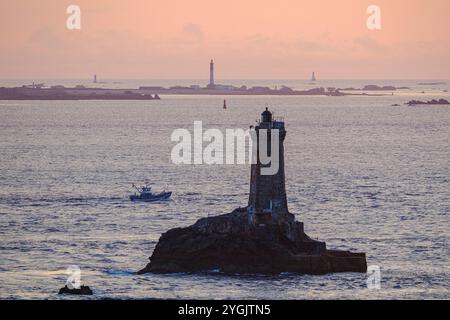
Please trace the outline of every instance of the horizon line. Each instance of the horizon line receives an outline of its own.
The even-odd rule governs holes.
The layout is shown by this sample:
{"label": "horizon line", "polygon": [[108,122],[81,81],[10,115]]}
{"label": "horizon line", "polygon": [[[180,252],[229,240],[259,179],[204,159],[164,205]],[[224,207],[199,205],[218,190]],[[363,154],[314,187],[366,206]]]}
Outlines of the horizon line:
{"label": "horizon line", "polygon": [[[319,82],[323,80],[327,81],[332,80],[343,80],[366,81],[384,80],[395,81],[411,81],[424,80],[429,81],[433,80],[446,81],[450,81],[450,78],[320,78],[314,82]],[[99,77],[98,80],[162,80],[166,81],[171,80],[188,80],[203,81],[207,83],[209,80],[205,78],[119,78]],[[248,80],[252,81],[257,80],[270,80],[307,81],[311,82],[311,79],[307,78],[222,78],[215,81],[225,81]],[[44,78],[36,77],[11,78],[0,78],[0,80],[31,80],[35,79],[40,80],[87,80],[91,81],[93,77],[79,78],[78,77],[72,78],[65,78],[57,77],[53,78],[43,77]]]}

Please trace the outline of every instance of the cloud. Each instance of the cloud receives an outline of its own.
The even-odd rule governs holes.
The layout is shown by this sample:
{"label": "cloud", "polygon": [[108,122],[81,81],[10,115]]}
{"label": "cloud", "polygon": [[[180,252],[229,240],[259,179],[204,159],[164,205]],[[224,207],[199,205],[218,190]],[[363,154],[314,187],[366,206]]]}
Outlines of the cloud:
{"label": "cloud", "polygon": [[327,46],[322,43],[305,39],[298,39],[298,40],[294,42],[295,47],[296,47],[301,50],[309,52],[315,52],[324,51],[330,48],[327,47]]}
{"label": "cloud", "polygon": [[360,36],[353,39],[353,43],[357,46],[366,50],[371,51],[381,51],[386,49],[387,48],[374,39],[370,37],[366,36]]}
{"label": "cloud", "polygon": [[199,25],[190,23],[185,25],[184,24],[183,31],[185,34],[186,35],[194,40],[199,42],[203,40],[204,36],[204,34],[201,27]]}
{"label": "cloud", "polygon": [[41,48],[53,48],[58,47],[64,45],[64,42],[62,38],[61,38],[49,28],[42,28],[36,31],[37,32],[32,33],[28,39],[28,44],[34,45]]}

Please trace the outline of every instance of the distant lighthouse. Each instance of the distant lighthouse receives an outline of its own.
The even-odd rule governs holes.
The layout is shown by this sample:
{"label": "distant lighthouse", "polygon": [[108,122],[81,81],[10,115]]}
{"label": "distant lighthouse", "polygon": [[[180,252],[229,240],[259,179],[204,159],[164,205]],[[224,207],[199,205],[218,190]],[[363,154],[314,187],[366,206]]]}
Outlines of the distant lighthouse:
{"label": "distant lighthouse", "polygon": [[312,75],[311,81],[315,82],[316,81],[315,72],[313,72]]}
{"label": "distant lighthouse", "polygon": [[211,58],[210,65],[210,80],[209,85],[210,87],[214,87],[214,63],[212,59]]}

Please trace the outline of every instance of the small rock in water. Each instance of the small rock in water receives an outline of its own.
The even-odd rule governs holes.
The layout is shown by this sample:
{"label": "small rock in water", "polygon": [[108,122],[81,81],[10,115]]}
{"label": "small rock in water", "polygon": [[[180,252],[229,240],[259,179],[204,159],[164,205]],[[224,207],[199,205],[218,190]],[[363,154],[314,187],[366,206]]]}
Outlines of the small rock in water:
{"label": "small rock in water", "polygon": [[412,100],[404,104],[410,105],[408,106],[423,105],[449,105],[450,103],[450,102],[444,99],[438,99],[440,100],[435,99],[431,99],[433,100],[428,101]]}
{"label": "small rock in water", "polygon": [[87,286],[82,285],[79,289],[75,288],[71,289],[66,285],[66,286],[60,289],[58,294],[64,294],[83,295],[92,295],[93,293],[91,289]]}

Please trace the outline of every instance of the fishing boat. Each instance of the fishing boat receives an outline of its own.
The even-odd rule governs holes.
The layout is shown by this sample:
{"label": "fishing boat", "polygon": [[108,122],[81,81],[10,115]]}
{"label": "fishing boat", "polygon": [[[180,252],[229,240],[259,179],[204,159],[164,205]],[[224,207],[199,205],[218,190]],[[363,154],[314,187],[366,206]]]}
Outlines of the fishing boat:
{"label": "fishing boat", "polygon": [[146,184],[142,187],[138,187],[133,184],[132,187],[136,189],[138,193],[136,193],[132,195],[130,195],[130,200],[133,201],[152,202],[165,200],[169,200],[172,194],[172,192],[168,192],[164,191],[157,193],[153,192],[151,187]]}

